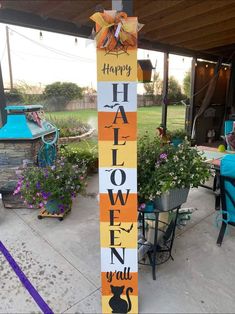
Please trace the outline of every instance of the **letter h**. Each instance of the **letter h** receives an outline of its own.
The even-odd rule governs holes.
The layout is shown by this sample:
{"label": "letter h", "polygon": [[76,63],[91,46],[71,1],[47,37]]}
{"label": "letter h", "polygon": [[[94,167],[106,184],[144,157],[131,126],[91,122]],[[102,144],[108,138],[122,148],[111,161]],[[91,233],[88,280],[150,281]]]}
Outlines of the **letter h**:
{"label": "letter h", "polygon": [[117,90],[118,86],[118,83],[114,83],[112,84],[113,86],[113,102],[118,102],[119,100],[117,99],[118,94],[123,94],[123,102],[128,102],[128,87],[129,83],[123,83],[123,91],[119,91]]}

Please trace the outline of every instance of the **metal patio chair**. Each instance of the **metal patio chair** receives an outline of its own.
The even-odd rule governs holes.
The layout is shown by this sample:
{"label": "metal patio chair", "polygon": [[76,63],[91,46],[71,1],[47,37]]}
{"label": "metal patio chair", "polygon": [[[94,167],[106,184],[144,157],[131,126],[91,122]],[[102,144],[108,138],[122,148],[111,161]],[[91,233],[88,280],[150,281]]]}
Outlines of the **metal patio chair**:
{"label": "metal patio chair", "polygon": [[221,220],[221,226],[219,234],[217,241],[217,245],[221,247],[226,230],[229,225],[235,226],[235,154],[230,154],[232,155],[227,155],[221,160],[220,177],[221,200],[222,208],[220,222]]}

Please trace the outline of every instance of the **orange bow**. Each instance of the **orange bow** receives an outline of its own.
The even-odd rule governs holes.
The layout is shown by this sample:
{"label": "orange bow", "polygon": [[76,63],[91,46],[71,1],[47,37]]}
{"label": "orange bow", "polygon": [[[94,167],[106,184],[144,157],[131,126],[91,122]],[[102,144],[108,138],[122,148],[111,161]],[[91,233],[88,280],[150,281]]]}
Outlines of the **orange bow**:
{"label": "orange bow", "polygon": [[96,24],[96,35],[95,35],[97,43],[97,48],[105,48],[110,51],[117,51],[129,46],[134,47],[137,45],[137,19],[128,18],[126,12],[121,12],[117,13],[116,11],[104,11],[104,13],[97,12],[90,17]]}

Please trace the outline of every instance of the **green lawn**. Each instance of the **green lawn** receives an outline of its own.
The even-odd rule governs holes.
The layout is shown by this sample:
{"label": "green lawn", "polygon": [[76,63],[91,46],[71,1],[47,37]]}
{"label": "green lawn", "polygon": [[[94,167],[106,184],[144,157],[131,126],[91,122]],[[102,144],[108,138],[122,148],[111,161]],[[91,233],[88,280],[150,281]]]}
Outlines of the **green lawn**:
{"label": "green lawn", "polygon": [[[161,122],[162,108],[158,106],[159,107],[146,107],[138,108],[138,134],[140,135],[147,131],[152,134],[155,134],[156,130],[156,126],[157,128],[159,126]],[[168,106],[167,122],[167,126],[168,130],[173,130],[181,128],[184,128],[185,114],[185,107],[183,106]]]}
{"label": "green lawn", "polygon": [[[160,126],[161,120],[161,112],[162,108],[159,106],[154,107],[146,107],[138,108],[138,135],[142,134],[146,131],[154,135],[156,131],[156,127]],[[97,128],[97,111],[94,109],[83,109],[85,110],[71,111],[57,112],[49,113],[49,115],[53,115],[58,118],[69,117],[69,116],[76,117],[82,121],[90,123],[93,127]],[[168,130],[172,130],[182,128],[184,128],[185,112],[185,106],[168,106],[168,119],[167,126]],[[93,146],[95,142],[94,139],[87,142]]]}

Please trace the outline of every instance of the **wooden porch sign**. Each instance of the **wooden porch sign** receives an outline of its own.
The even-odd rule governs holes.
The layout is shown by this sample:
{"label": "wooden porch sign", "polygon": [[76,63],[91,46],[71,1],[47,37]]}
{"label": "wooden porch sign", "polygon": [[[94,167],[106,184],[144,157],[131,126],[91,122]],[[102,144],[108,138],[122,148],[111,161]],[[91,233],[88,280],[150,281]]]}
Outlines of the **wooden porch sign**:
{"label": "wooden porch sign", "polygon": [[100,203],[100,228],[101,250],[102,307],[103,313],[138,313],[138,274],[137,251],[137,147],[136,139],[137,110],[137,17],[127,17],[125,13],[116,13],[116,11],[104,11],[104,13],[96,13],[90,18],[96,22],[97,61],[98,95],[98,129],[99,151],[99,181]]}

